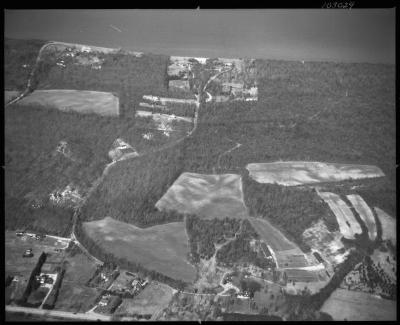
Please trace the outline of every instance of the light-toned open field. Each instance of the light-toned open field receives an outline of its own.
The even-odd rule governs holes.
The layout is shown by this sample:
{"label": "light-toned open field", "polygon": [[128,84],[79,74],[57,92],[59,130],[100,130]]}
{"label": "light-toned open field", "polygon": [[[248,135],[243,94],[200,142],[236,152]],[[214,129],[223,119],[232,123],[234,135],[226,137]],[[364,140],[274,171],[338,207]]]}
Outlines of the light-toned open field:
{"label": "light-toned open field", "polygon": [[191,123],[193,120],[192,118],[179,116],[174,115],[170,114],[153,113],[149,111],[137,110],[136,115],[140,117],[151,117],[154,121],[159,122],[169,122],[169,123],[173,121],[183,121]]}
{"label": "light-toned open field", "polygon": [[336,217],[339,225],[340,231],[345,238],[352,239],[354,238],[354,234],[361,234],[362,232],[360,225],[356,219],[350,208],[347,205],[339,196],[333,193],[327,192],[318,192],[319,196],[327,203]]}
{"label": "light-toned open field", "polygon": [[250,173],[250,176],[259,183],[275,183],[286,186],[292,186],[325,182],[341,181],[349,179],[371,178],[384,176],[384,174],[377,166],[345,164],[340,164],[316,162],[303,162],[289,161],[287,162],[259,163],[251,163],[246,166]]}
{"label": "light-toned open field", "polygon": [[233,174],[209,175],[185,172],[181,174],[164,195],[155,205],[160,210],[175,210],[184,213],[190,213],[205,217],[214,217],[223,218],[227,217],[244,218],[248,216],[247,210],[244,203],[243,198],[241,175]]}
{"label": "light-toned open field", "polygon": [[20,93],[19,91],[4,91],[4,103],[6,103],[17,97]]}
{"label": "light-toned open field", "polygon": [[268,221],[264,219],[258,218],[249,218],[248,220],[250,221],[254,228],[263,240],[270,245],[273,250],[277,252],[282,251],[294,249],[299,248],[295,244],[288,239],[276,228]]}
{"label": "light-toned open field", "polygon": [[102,115],[109,115],[107,116],[119,115],[119,99],[111,93],[107,92],[75,90],[70,90],[55,89],[51,90],[37,90],[23,99],[18,103],[21,105],[30,105],[35,104],[45,106],[50,106],[65,111],[71,110],[81,113],[94,113]]}
{"label": "light-toned open field", "polygon": [[382,227],[382,239],[385,240],[391,240],[394,245],[396,245],[396,219],[387,214],[386,212],[381,209],[377,207],[374,208],[381,223]]}
{"label": "light-toned open field", "polygon": [[140,264],[148,269],[157,271],[166,275],[172,278],[190,282],[194,281],[196,274],[195,268],[188,262],[186,258],[189,251],[188,240],[185,230],[185,224],[182,222],[175,222],[151,227],[143,229],[130,224],[118,221],[109,217],[100,220],[82,223],[87,234],[107,252],[114,254],[114,255]]}
{"label": "light-toned open field", "polygon": [[332,316],[334,320],[341,321],[345,320],[352,321],[385,321],[396,320],[396,301],[379,298],[367,293],[347,290],[339,288],[335,290],[325,302],[320,311],[327,313]]}
{"label": "light-toned open field", "polygon": [[174,290],[170,287],[164,284],[157,282],[151,282],[144,290],[139,293],[139,295],[132,299],[124,299],[122,303],[118,308],[115,313],[118,314],[129,314],[152,315],[156,313],[167,306],[171,300],[174,294]]}
{"label": "light-toned open field", "polygon": [[357,195],[347,195],[348,200],[350,201],[361,218],[364,222],[368,229],[370,239],[373,240],[376,238],[377,232],[374,216],[370,208],[367,204],[362,198],[361,196]]}

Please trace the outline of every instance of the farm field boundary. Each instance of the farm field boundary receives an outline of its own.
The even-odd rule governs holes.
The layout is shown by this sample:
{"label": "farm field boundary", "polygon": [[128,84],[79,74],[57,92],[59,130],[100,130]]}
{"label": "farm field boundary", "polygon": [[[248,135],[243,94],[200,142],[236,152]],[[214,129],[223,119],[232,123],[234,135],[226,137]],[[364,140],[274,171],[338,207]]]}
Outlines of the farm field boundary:
{"label": "farm field boundary", "polygon": [[243,195],[240,175],[234,174],[207,175],[203,174],[188,173],[186,172],[181,174],[164,195],[155,205],[160,210],[175,210],[184,213],[194,214],[205,217],[223,218],[227,217],[242,218],[247,218],[248,214],[243,199]]}
{"label": "farm field boundary", "polygon": [[339,225],[340,231],[343,235],[345,237],[349,239],[353,239],[355,234],[361,234],[362,232],[360,225],[352,212],[345,202],[341,200],[339,196],[333,193],[327,192],[318,192],[319,196],[327,203],[336,217]]}
{"label": "farm field boundary", "polygon": [[377,230],[375,222],[374,216],[370,208],[360,195],[347,195],[348,200],[350,201],[361,218],[364,222],[368,229],[370,239],[373,240],[376,238],[377,234]]}
{"label": "farm field boundary", "polygon": [[396,320],[396,301],[378,298],[370,294],[356,291],[351,291],[344,289],[336,289],[325,302],[320,311],[330,314],[334,320],[343,321],[343,320],[354,321],[367,321],[378,320],[385,321]]}
{"label": "farm field boundary", "polygon": [[58,89],[54,89],[50,90],[37,90],[20,100],[20,105],[31,105],[35,104],[37,105],[55,107],[58,109],[66,111],[70,110],[82,113],[94,113],[106,116],[115,116],[119,115],[119,99],[111,93],[107,92]]}
{"label": "farm field boundary", "polygon": [[348,179],[357,179],[379,177],[385,176],[383,172],[376,166],[365,165],[343,164],[315,162],[289,161],[287,162],[259,163],[252,163],[247,165],[246,169],[250,172],[250,176],[256,181],[260,183],[275,183],[286,186],[293,186],[316,183],[342,181]]}
{"label": "farm field boundary", "polygon": [[196,271],[192,265],[186,259],[188,252],[189,254],[188,240],[183,222],[174,222],[142,229],[130,224],[118,221],[109,217],[100,220],[83,223],[83,228],[87,235],[108,253],[112,254],[119,258],[124,258],[135,263],[138,263],[147,269],[156,271],[172,278],[189,282],[195,281]]}

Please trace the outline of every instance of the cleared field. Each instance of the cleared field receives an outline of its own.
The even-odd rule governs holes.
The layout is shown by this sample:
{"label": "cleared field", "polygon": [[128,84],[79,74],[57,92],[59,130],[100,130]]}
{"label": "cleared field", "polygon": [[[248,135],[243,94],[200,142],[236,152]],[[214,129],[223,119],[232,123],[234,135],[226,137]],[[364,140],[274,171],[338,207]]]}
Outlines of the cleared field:
{"label": "cleared field", "polygon": [[[46,262],[50,262],[55,259],[57,259],[57,256],[61,257],[64,253],[57,253],[53,250],[58,247],[56,239],[47,237],[41,241],[27,237],[17,237],[14,231],[5,231],[5,269],[7,274],[14,275],[18,275],[29,278],[31,272],[38,260],[38,259],[42,252],[50,253],[46,261]],[[26,258],[22,257],[23,253],[31,247],[34,256],[30,258]]]}
{"label": "cleared field", "polygon": [[174,294],[174,290],[170,287],[164,284],[156,282],[152,282],[133,299],[124,299],[122,303],[118,308],[115,313],[120,314],[126,315],[127,314],[152,315],[166,307],[171,300]]}
{"label": "cleared field", "polygon": [[223,218],[227,217],[244,218],[248,216],[247,210],[244,204],[241,179],[241,175],[233,174],[209,175],[185,172],[181,174],[164,195],[155,205],[160,210],[175,210],[184,213],[188,213],[206,217]]}
{"label": "cleared field", "polygon": [[259,183],[275,183],[286,186],[295,186],[305,184],[310,184],[324,182],[342,181],[348,179],[354,179],[380,177],[385,175],[377,166],[344,164],[339,164],[316,162],[303,162],[289,161],[287,162],[259,163],[251,163],[246,166],[252,178]]}
{"label": "cleared field", "polygon": [[63,282],[72,282],[81,285],[85,285],[90,279],[94,273],[97,267],[95,263],[90,260],[87,256],[82,253],[77,253],[72,256],[68,254],[65,259],[65,263],[66,271],[64,275]]}
{"label": "cleared field", "polygon": [[174,222],[142,229],[130,224],[118,221],[109,217],[100,220],[83,223],[83,228],[91,238],[107,252],[122,258],[139,263],[148,269],[157,271],[166,275],[172,278],[190,282],[194,281],[196,274],[195,268],[185,259],[189,251],[188,240],[185,230],[185,226],[183,222]]}
{"label": "cleared field", "polygon": [[107,116],[119,115],[119,98],[108,92],[73,90],[54,89],[52,90],[37,90],[28,96],[22,99],[18,104],[25,105],[30,105],[34,104],[38,105],[54,107],[61,110],[66,111],[70,110],[79,112],[80,113],[94,113]]}
{"label": "cleared field", "polygon": [[391,240],[394,245],[396,245],[396,219],[387,214],[386,212],[381,209],[377,207],[374,208],[381,223],[382,227],[382,239],[385,240]]}
{"label": "cleared field", "polygon": [[59,310],[75,312],[85,312],[91,309],[94,305],[96,298],[101,294],[101,290],[94,288],[90,288],[83,285],[79,285],[72,283],[63,280],[62,286],[61,286],[55,306],[55,309]]}
{"label": "cleared field", "polygon": [[249,218],[248,220],[250,221],[254,228],[263,240],[268,243],[274,251],[282,251],[289,250],[297,248],[297,246],[286,238],[281,232],[267,221],[268,220],[257,218]]}
{"label": "cleared field", "polygon": [[370,239],[373,240],[376,238],[377,232],[374,216],[371,210],[367,204],[362,198],[361,196],[357,195],[347,195],[348,200],[350,201],[359,215],[364,222],[368,229]]}
{"label": "cleared field", "polygon": [[304,270],[298,269],[286,269],[285,271],[288,281],[293,281],[291,280],[302,282],[318,282],[319,280],[318,273],[313,271]]}
{"label": "cleared field", "polygon": [[333,193],[327,192],[318,192],[319,196],[327,203],[336,217],[339,225],[340,231],[343,235],[345,237],[349,239],[353,239],[355,234],[361,234],[362,232],[360,225],[352,212],[345,202],[341,200],[339,196]]}
{"label": "cleared field", "polygon": [[292,249],[283,251],[276,252],[276,258],[278,263],[278,267],[282,269],[283,268],[292,268],[305,267],[309,266],[309,265],[303,253],[299,248],[294,248],[296,249]]}
{"label": "cleared field", "polygon": [[336,289],[325,302],[320,311],[330,314],[334,320],[341,321],[345,320],[352,321],[378,321],[376,320],[385,321],[396,320],[396,308],[397,304],[396,301],[378,298],[370,294],[362,292],[345,290],[346,289]]}
{"label": "cleared field", "polygon": [[4,91],[4,103],[6,103],[17,97],[20,93],[19,91]]}

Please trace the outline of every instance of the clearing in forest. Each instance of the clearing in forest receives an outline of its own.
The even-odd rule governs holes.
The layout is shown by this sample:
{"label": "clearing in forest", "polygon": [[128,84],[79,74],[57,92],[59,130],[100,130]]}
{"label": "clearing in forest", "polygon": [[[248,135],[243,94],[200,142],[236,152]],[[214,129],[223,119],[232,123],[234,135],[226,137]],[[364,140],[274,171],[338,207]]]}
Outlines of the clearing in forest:
{"label": "clearing in forest", "polygon": [[381,223],[382,227],[382,239],[385,240],[391,240],[393,245],[396,245],[396,219],[387,214],[386,212],[381,209],[377,207],[374,207],[375,211]]}
{"label": "clearing in forest", "polygon": [[108,92],[77,90],[70,90],[54,89],[52,90],[37,90],[21,100],[18,103],[22,105],[39,105],[49,107],[54,107],[61,110],[66,111],[72,110],[81,113],[94,113],[106,116],[115,116],[119,115],[119,101],[118,97]]}
{"label": "clearing in forest", "polygon": [[160,200],[156,203],[156,207],[160,210],[174,210],[183,213],[187,213],[194,214],[205,217],[220,218],[230,217],[241,218],[246,218],[248,215],[243,199],[241,176],[236,174],[231,174],[209,175],[186,172],[180,175]]}
{"label": "clearing in forest", "polygon": [[196,276],[196,270],[186,259],[188,252],[189,254],[188,240],[183,222],[174,222],[147,228],[139,228],[131,224],[118,221],[109,217],[100,220],[83,223],[83,227],[88,236],[96,242],[105,252],[110,253],[119,258],[124,258],[130,261],[140,264],[147,269],[156,271],[172,278],[189,282],[193,282]]}
{"label": "clearing in forest", "polygon": [[348,179],[356,179],[381,177],[385,175],[377,166],[346,164],[340,164],[315,162],[289,161],[287,162],[259,163],[251,163],[246,166],[252,178],[259,183],[275,183],[286,186],[295,186],[299,185],[326,182],[342,181]]}
{"label": "clearing in forest", "polygon": [[352,321],[379,321],[377,320],[385,321],[396,320],[396,301],[380,298],[368,293],[337,288],[323,304],[321,311],[330,314],[335,321],[341,321],[345,320]]}
{"label": "clearing in forest", "polygon": [[354,239],[354,234],[361,234],[362,232],[360,225],[356,219],[353,213],[346,203],[336,194],[328,192],[318,192],[319,196],[327,203],[336,217],[340,230],[344,237],[350,239]]}
{"label": "clearing in forest", "polygon": [[268,243],[274,251],[278,252],[281,251],[285,251],[295,249],[297,248],[301,251],[296,245],[292,242],[268,221],[264,219],[258,218],[250,218],[249,220],[254,228],[263,240]]}
{"label": "clearing in forest", "polygon": [[370,208],[367,204],[362,198],[361,196],[357,195],[347,195],[348,200],[349,200],[354,207],[357,212],[358,213],[368,229],[370,239],[375,240],[377,233],[377,231],[374,217],[373,213]]}

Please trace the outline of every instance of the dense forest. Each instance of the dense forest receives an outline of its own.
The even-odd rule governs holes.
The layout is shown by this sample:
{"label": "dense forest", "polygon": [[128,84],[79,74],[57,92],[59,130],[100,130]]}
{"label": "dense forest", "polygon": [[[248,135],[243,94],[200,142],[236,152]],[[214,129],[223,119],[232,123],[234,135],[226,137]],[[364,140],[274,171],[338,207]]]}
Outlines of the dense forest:
{"label": "dense forest", "polygon": [[[212,161],[214,153],[217,149],[211,139],[228,138],[235,142],[242,143],[241,147],[221,159],[221,164],[226,171],[244,167],[248,163],[281,160],[306,160],[345,163],[377,164],[391,180],[395,180],[395,96],[394,67],[389,65],[318,63],[307,63],[266,60],[257,60],[259,91],[258,102],[207,103],[201,111],[196,143],[201,143],[208,152],[203,152],[203,160]],[[211,133],[214,137],[208,137],[206,132]]]}
{"label": "dense forest", "polygon": [[160,212],[155,207],[156,203],[182,172],[183,163],[183,157],[180,144],[169,149],[149,154],[138,159],[134,159],[122,161],[112,168],[105,179],[90,197],[82,208],[82,218],[86,221],[102,219],[107,216],[111,216],[115,219],[125,222],[132,223],[140,227],[149,226],[162,223],[182,220],[182,216],[174,212]]}
{"label": "dense forest", "polygon": [[210,259],[215,253],[216,249],[216,245],[220,245],[230,241],[218,250],[217,256],[217,262],[232,265],[236,263],[244,263],[246,262],[265,266],[265,264],[250,247],[250,240],[254,238],[258,238],[258,235],[248,220],[243,220],[231,218],[217,219],[203,219],[193,215],[188,215],[186,218],[186,228],[189,239],[190,254],[189,259],[192,263],[197,263],[202,259]]}
{"label": "dense forest", "polygon": [[25,90],[30,74],[40,49],[46,42],[41,40],[22,40],[5,38],[4,43],[4,90],[18,90],[20,91]]}
{"label": "dense forest", "polygon": [[[13,105],[5,108],[5,160],[6,226],[13,228],[24,226],[38,230],[47,229],[60,234],[69,229],[70,213],[60,208],[47,206],[50,193],[56,190],[61,190],[71,183],[78,187],[80,195],[84,195],[93,182],[101,175],[106,165],[111,161],[108,155],[114,141],[119,137],[129,143],[140,153],[155,149],[180,135],[172,135],[169,139],[157,131],[152,130],[153,138],[149,140],[144,139],[142,135],[144,131],[136,127],[135,120],[127,118],[109,117],[100,116],[95,114],[80,114],[76,112],[64,112],[51,108]],[[60,141],[67,141],[69,157],[55,151]],[[39,209],[31,209],[33,202],[43,207]],[[54,213],[56,217],[51,220],[47,220]],[[153,185],[148,180],[148,186]]]}
{"label": "dense forest", "polygon": [[230,242],[219,249],[216,256],[218,263],[224,265],[232,266],[236,264],[241,264],[245,263],[252,264],[259,267],[264,269],[271,268],[275,266],[274,262],[269,260],[265,259],[262,253],[258,253],[251,248],[250,243],[251,239],[257,239],[260,237],[248,220],[243,220],[241,227],[240,232],[235,239]]}
{"label": "dense forest", "polygon": [[251,179],[247,171],[245,171],[242,176],[243,188],[245,202],[251,216],[266,218],[291,239],[295,241],[303,250],[309,250],[309,247],[303,242],[302,233],[314,222],[320,219],[324,220],[329,230],[334,231],[339,229],[336,218],[330,210],[328,205],[321,200],[313,189],[304,188],[300,189],[292,187],[287,187],[274,184],[261,184]]}

